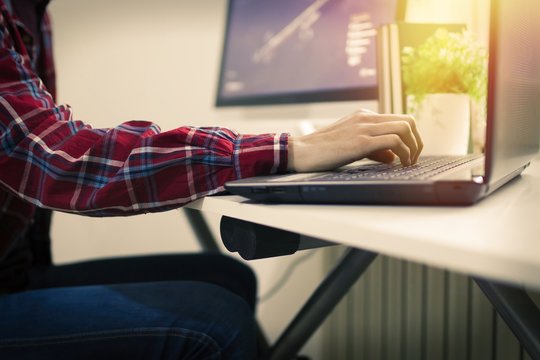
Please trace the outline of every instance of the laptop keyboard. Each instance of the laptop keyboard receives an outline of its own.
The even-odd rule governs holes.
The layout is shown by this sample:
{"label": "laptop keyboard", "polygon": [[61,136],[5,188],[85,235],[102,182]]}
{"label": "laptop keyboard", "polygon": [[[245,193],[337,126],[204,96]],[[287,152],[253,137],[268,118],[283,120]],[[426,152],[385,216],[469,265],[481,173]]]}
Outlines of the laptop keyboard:
{"label": "laptop keyboard", "polygon": [[308,181],[348,181],[371,180],[425,180],[472,161],[480,157],[477,155],[467,155],[463,156],[428,156],[420,157],[416,164],[404,168],[398,161],[390,164],[376,163],[365,164],[352,168],[348,168],[340,172],[327,174],[317,177],[312,178]]}

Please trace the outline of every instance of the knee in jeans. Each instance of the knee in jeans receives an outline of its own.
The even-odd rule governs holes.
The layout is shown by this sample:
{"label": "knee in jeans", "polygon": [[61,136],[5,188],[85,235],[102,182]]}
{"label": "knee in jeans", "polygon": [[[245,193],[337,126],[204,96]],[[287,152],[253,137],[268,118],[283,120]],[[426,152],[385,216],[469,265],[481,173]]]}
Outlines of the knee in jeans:
{"label": "knee in jeans", "polygon": [[[203,332],[215,342],[220,347],[223,358],[244,359],[250,359],[256,348],[256,344],[255,317],[252,309],[243,298],[221,287],[210,284],[199,284],[200,288],[194,290],[206,292],[208,301],[207,304],[201,304],[204,309],[204,319],[199,319],[206,322]],[[241,356],[237,354],[246,354]]]}

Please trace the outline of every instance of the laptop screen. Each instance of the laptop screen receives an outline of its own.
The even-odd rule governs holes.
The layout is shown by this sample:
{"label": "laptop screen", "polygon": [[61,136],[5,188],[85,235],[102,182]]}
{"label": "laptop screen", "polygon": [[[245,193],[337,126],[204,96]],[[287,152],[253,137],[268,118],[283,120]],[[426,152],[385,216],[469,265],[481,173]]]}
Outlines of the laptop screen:
{"label": "laptop screen", "polygon": [[488,114],[486,148],[487,155],[486,174],[491,182],[496,182],[527,162],[539,151],[540,132],[540,42],[537,35],[540,29],[540,2],[536,0],[493,0],[491,15],[488,105]]}

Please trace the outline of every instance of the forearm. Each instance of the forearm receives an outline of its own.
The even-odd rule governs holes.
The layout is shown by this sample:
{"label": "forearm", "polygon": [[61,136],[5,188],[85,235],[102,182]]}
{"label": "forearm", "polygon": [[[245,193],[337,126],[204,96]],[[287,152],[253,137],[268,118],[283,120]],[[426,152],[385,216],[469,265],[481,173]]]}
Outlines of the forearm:
{"label": "forearm", "polygon": [[0,61],[0,187],[37,206],[95,216],[124,215],[165,210],[176,207],[200,197],[222,191],[225,181],[243,177],[268,174],[287,169],[287,135],[274,135],[242,136],[228,129],[183,127],[162,133],[155,124],[142,121],[127,122],[110,129],[94,129],[84,122],[74,120],[70,107],[56,105],[37,77],[33,76],[30,70],[17,73],[17,64],[22,58],[13,51],[4,49]]}
{"label": "forearm", "polygon": [[129,122],[112,129],[93,129],[81,122],[69,120],[42,119],[40,127],[30,129],[27,135],[14,141],[15,145],[8,153],[0,156],[3,168],[11,171],[2,171],[0,178],[2,185],[26,200],[39,206],[64,211],[96,216],[115,215],[124,215],[165,210],[176,207],[206,195],[222,191],[225,182],[241,177],[260,175],[283,171],[286,165],[286,136],[261,135],[257,136],[241,136],[230,130],[219,128],[203,128],[183,127],[163,133],[153,124],[145,122]]}

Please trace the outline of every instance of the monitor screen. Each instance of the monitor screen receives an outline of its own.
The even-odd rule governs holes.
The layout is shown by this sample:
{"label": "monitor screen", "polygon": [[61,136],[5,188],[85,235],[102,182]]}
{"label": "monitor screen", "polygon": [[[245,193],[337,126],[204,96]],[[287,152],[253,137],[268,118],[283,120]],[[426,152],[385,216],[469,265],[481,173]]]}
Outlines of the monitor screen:
{"label": "monitor screen", "polygon": [[376,46],[376,29],[379,25],[396,21],[404,10],[404,0],[230,0],[229,5],[217,98],[217,106],[270,104],[371,99],[377,99]]}

